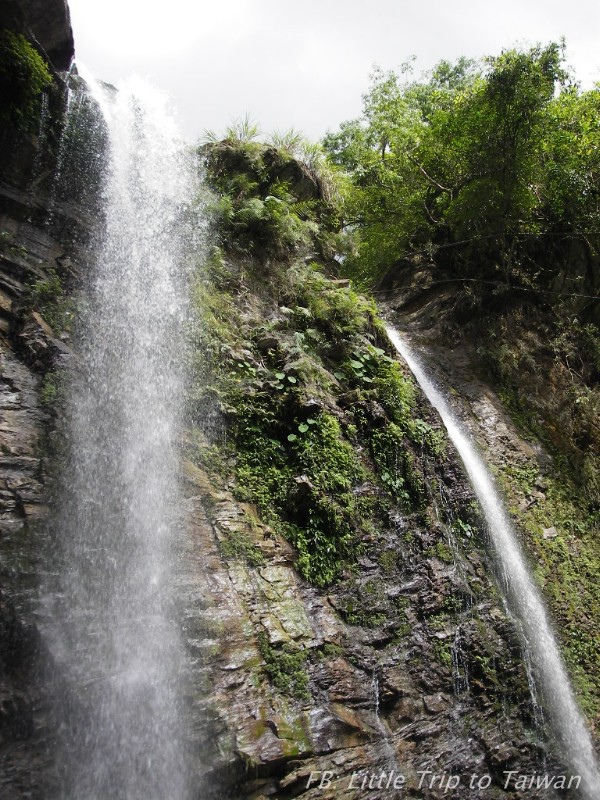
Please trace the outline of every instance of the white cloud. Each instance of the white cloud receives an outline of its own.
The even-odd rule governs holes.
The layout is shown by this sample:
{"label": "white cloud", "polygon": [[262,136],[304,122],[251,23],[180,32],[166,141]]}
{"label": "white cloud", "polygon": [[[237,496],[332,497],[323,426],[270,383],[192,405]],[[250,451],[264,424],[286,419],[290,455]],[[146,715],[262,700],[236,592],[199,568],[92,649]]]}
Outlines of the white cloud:
{"label": "white cloud", "polygon": [[344,120],[358,115],[372,64],[395,69],[412,54],[416,54],[418,68],[429,68],[440,59],[493,54],[518,42],[545,42],[567,36],[569,62],[576,66],[578,77],[588,84],[600,78],[600,57],[596,56],[596,38],[600,20],[600,6],[591,0],[519,0],[504,0],[503,4],[483,3],[472,0],[429,0],[419,3],[396,0],[304,0],[300,3],[283,0],[162,0],[70,0],[77,54],[100,78],[113,82],[134,71],[146,75],[172,95],[187,134],[196,137],[205,127],[219,130],[248,111],[268,130],[297,127],[315,139]]}

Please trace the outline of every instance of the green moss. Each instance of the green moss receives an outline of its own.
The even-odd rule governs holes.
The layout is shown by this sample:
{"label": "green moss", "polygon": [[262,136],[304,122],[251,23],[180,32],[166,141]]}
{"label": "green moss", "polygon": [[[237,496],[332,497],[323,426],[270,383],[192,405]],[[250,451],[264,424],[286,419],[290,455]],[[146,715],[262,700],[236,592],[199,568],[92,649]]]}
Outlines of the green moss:
{"label": "green moss", "polygon": [[[301,175],[293,186],[275,177],[280,167],[295,169],[292,163],[252,141],[215,143],[205,151],[210,182],[222,195],[229,233],[221,236],[221,249],[214,251],[195,291],[195,303],[199,310],[196,328],[195,373],[190,405],[209,447],[227,451],[218,469],[229,466],[233,492],[238,499],[255,504],[262,519],[296,546],[298,571],[310,582],[321,588],[341,579],[387,521],[389,503],[400,503],[409,512],[422,508],[426,495],[423,469],[427,459],[439,459],[443,449],[441,434],[421,418],[416,405],[416,387],[386,350],[392,351],[372,301],[360,296],[349,286],[326,277],[319,264],[290,263],[291,248],[275,262],[242,256],[238,247],[257,253],[245,243],[247,235],[256,244],[261,237],[254,228],[265,225],[265,208],[296,203],[291,196],[303,181]],[[215,405],[222,414],[223,434],[220,442],[204,420]],[[263,255],[270,251],[265,242],[258,245]],[[373,425],[375,410],[383,417]]]}
{"label": "green moss", "polygon": [[63,331],[70,331],[75,317],[75,299],[72,294],[67,292],[60,277],[56,271],[49,269],[47,278],[33,282],[29,289],[28,305],[33,309],[39,312],[55,333],[59,334]]}
{"label": "green moss", "polygon": [[0,31],[0,95],[2,99],[0,110],[0,124],[5,125],[14,125],[25,131],[35,130],[38,116],[40,95],[52,82],[52,77],[45,62],[38,52],[21,34],[6,29]]}
{"label": "green moss", "polygon": [[439,541],[435,547],[435,553],[438,558],[442,561],[448,563],[454,563],[455,559],[454,553],[446,541]]}
{"label": "green moss", "polygon": [[284,532],[297,548],[299,570],[314,585],[325,586],[336,578],[344,561],[351,556],[355,545],[355,499],[351,490],[364,476],[364,471],[352,446],[344,439],[338,420],[329,413],[322,412],[315,416],[311,425],[286,418],[285,407],[294,407],[295,390],[291,390],[288,396],[281,396],[279,405],[270,393],[257,393],[238,398],[234,425],[237,460],[235,471],[237,480],[236,495],[242,499],[256,503],[264,518]]}
{"label": "green moss", "polygon": [[[338,601],[336,606],[347,623],[351,625],[358,625],[369,628],[379,627],[387,622],[389,614],[392,610],[386,600],[382,582],[371,579],[363,582],[358,581],[354,576],[345,581],[344,593]],[[393,616],[396,617],[396,609],[393,609]]]}
{"label": "green moss", "polygon": [[389,574],[394,572],[398,565],[398,560],[399,556],[397,551],[389,549],[383,551],[378,558],[378,562],[384,573]]}
{"label": "green moss", "polygon": [[442,631],[446,629],[450,623],[450,618],[448,614],[444,612],[439,612],[428,617],[427,622],[428,626],[434,631]]}
{"label": "green moss", "polygon": [[333,660],[344,656],[345,652],[342,647],[334,643],[326,643],[316,650],[317,657],[324,659],[329,659]]}
{"label": "green moss", "polygon": [[0,252],[7,253],[15,256],[26,257],[28,253],[27,249],[21,245],[16,245],[14,242],[14,234],[8,231],[0,231]]}
{"label": "green moss", "polygon": [[306,653],[289,644],[285,644],[280,648],[274,648],[270,643],[266,633],[262,632],[258,635],[259,650],[265,662],[265,670],[274,686],[285,694],[301,699],[310,699],[310,693],[308,689],[308,675],[305,668],[307,657]]}
{"label": "green moss", "polygon": [[433,647],[435,655],[438,662],[448,669],[452,669],[452,642],[446,641],[435,640]]}
{"label": "green moss", "polygon": [[229,560],[240,560],[254,567],[263,565],[265,561],[263,553],[255,543],[247,532],[240,530],[230,529],[225,532],[225,538],[219,540],[219,548],[223,556]]}
{"label": "green moss", "polygon": [[315,245],[322,251],[331,248],[330,240],[335,237],[336,214],[332,204],[332,193],[324,193],[324,185],[314,168],[298,160],[284,149],[259,143],[243,137],[230,136],[220,142],[212,141],[202,146],[200,151],[204,161],[208,182],[218,194],[213,210],[221,243],[232,251],[255,256],[263,262],[275,258],[285,261]]}
{"label": "green moss", "polygon": [[386,622],[387,618],[385,614],[381,612],[372,610],[365,602],[364,598],[351,598],[347,597],[340,605],[339,608],[345,621],[351,625],[358,625],[368,628],[377,628]]}
{"label": "green moss", "polygon": [[399,504],[408,510],[419,507],[424,496],[424,486],[422,477],[415,465],[412,453],[408,447],[404,433],[395,423],[390,423],[381,429],[374,432],[370,440],[371,452],[378,470],[379,479],[383,485]]}
{"label": "green moss", "polygon": [[[600,647],[597,634],[597,622],[600,617],[600,601],[597,590],[597,576],[600,570],[600,544],[597,534],[600,524],[600,515],[578,500],[580,490],[560,468],[559,461],[557,476],[544,476],[542,482],[544,487],[543,500],[525,504],[517,502],[530,496],[540,478],[538,465],[533,461],[517,466],[503,465],[498,476],[506,495],[513,500],[511,509],[526,533],[529,545],[535,555],[535,571],[554,618],[563,653],[573,678],[582,707],[593,720],[600,716]],[[558,536],[544,539],[543,530],[554,526]]]}
{"label": "green moss", "polygon": [[64,371],[59,369],[51,369],[43,377],[39,395],[41,404],[51,409],[57,409],[64,399],[66,388]]}
{"label": "green moss", "polygon": [[[337,581],[385,521],[386,503],[397,502],[410,512],[422,507],[426,498],[423,468],[427,459],[438,460],[442,451],[441,435],[418,415],[415,385],[377,343],[381,330],[372,303],[328,279],[314,265],[294,267],[283,273],[276,287],[263,285],[247,295],[241,266],[216,250],[208,263],[215,280],[199,279],[195,299],[199,310],[195,354],[195,378],[189,405],[200,427],[212,408],[219,407],[223,422],[222,440],[215,440],[214,424],[197,437],[200,451],[195,459],[205,464],[208,454],[225,480],[227,467],[234,477],[233,492],[238,499],[256,504],[262,519],[295,545],[299,572],[313,584],[322,587]],[[354,393],[357,401],[331,406],[336,393],[345,398]],[[278,294],[269,310],[270,289]]]}
{"label": "green moss", "polygon": [[375,374],[373,376],[373,389],[379,401],[385,409],[391,421],[398,425],[402,429],[409,429],[414,415],[416,399],[416,391],[414,383],[404,375],[399,363],[393,360],[378,358]]}
{"label": "green moss", "polygon": [[376,318],[376,309],[374,303],[356,292],[349,286],[338,286],[324,276],[317,265],[313,264],[311,269],[305,273],[304,279],[298,286],[298,300],[299,308],[304,310],[304,326],[316,326],[325,336],[328,343],[337,347],[351,347],[354,339],[361,334],[373,333],[373,325]]}

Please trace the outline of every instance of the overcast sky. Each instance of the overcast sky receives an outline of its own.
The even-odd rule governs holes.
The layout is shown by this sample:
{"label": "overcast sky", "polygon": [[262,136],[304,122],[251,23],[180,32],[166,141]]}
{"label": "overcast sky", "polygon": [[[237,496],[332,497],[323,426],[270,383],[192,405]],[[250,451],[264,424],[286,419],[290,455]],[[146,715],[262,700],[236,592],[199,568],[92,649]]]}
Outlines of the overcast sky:
{"label": "overcast sky", "polygon": [[249,114],[265,132],[286,131],[293,127],[316,140],[328,130],[335,130],[341,121],[360,116],[362,95],[367,89],[373,64],[393,70],[415,54],[417,74],[442,59],[493,54],[516,44],[545,43],[567,37],[567,60],[586,89],[600,78],[600,3],[596,0],[506,0],[500,3],[478,0],[229,0],[69,0],[76,45],[76,56],[99,78],[114,83],[133,73],[148,77],[169,94],[186,137],[196,140],[206,128],[220,133],[235,119]]}

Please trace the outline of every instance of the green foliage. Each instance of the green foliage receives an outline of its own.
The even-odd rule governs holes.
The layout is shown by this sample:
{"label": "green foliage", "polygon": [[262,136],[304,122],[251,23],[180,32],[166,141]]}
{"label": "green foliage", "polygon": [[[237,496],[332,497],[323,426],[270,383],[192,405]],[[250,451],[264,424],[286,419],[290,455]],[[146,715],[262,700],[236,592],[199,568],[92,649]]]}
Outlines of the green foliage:
{"label": "green foliage", "polygon": [[[581,491],[572,481],[572,477],[559,462],[556,466],[556,474],[540,477],[537,463],[532,461],[516,465],[507,464],[502,467],[499,477],[506,494],[516,502],[512,510],[527,534],[528,541],[535,554],[536,571],[560,632],[563,653],[574,679],[581,704],[590,717],[597,719],[600,714],[600,653],[597,634],[597,623],[600,613],[600,603],[597,590],[597,575],[600,568],[600,549],[597,534],[600,524],[599,510],[590,510]],[[544,502],[531,502],[530,497],[540,483],[544,488]],[[558,535],[550,538],[544,538],[543,529],[551,526],[555,528]],[[529,502],[519,503],[524,497]]]}
{"label": "green foliage", "polygon": [[230,249],[268,259],[289,260],[298,253],[313,248],[333,254],[332,246],[337,236],[338,218],[335,202],[334,181],[319,146],[313,146],[298,138],[296,134],[274,137],[278,145],[266,145],[254,141],[259,131],[248,122],[228,130],[224,139],[218,142],[212,133],[201,149],[209,184],[219,194],[214,207],[221,243]]}
{"label": "green foliage", "polygon": [[334,351],[338,361],[349,352],[353,342],[363,334],[374,340],[379,331],[375,304],[349,287],[340,287],[326,278],[315,265],[308,271],[304,271],[297,283],[296,293],[297,313],[294,321],[297,327],[308,332],[316,328],[323,336],[324,345],[321,349],[323,356]]}
{"label": "green foliage", "polygon": [[0,31],[0,95],[2,99],[2,106],[0,110],[0,122],[4,125],[14,125],[22,130],[31,131],[35,129],[39,107],[40,94],[52,83],[52,77],[45,62],[38,52],[21,34],[6,29]]}
{"label": "green foliage", "polygon": [[293,396],[283,394],[278,403],[273,403],[272,395],[266,392],[237,398],[235,402],[234,434],[237,454],[236,475],[238,484],[236,492],[240,498],[256,503],[266,521],[281,528],[298,549],[298,565],[302,574],[315,585],[328,585],[338,576],[342,563],[351,556],[355,546],[356,532],[354,520],[355,501],[350,489],[363,477],[363,470],[352,446],[344,439],[338,422],[333,416],[322,412],[310,423],[286,416],[284,404],[293,403]]}
{"label": "green foliage", "polygon": [[379,402],[381,402],[392,422],[402,427],[410,426],[416,399],[416,395],[414,383],[405,377],[398,362],[390,359],[378,361],[378,368],[373,379],[373,389]]}
{"label": "green foliage", "polygon": [[220,136],[212,130],[207,129],[203,132],[202,143],[211,145],[217,144],[221,141],[237,144],[248,144],[259,138],[261,131],[257,123],[253,121],[248,113],[243,118],[235,119],[226,129],[224,136]]}
{"label": "green foliage", "polygon": [[25,247],[15,244],[13,234],[7,231],[2,231],[0,234],[0,252],[2,252],[17,256],[25,257],[27,254],[27,250]]}
{"label": "green foliage", "polygon": [[301,133],[292,128],[284,132],[275,131],[271,135],[268,143],[278,149],[286,152],[293,156],[297,155],[302,150],[305,140]]}
{"label": "green foliage", "polygon": [[266,633],[260,632],[258,636],[258,643],[260,652],[265,664],[265,670],[274,686],[282,692],[298,699],[310,699],[310,693],[308,689],[308,675],[305,668],[306,662],[306,653],[289,644],[285,644],[281,647],[276,649],[271,645]]}
{"label": "green foliage", "polygon": [[[324,587],[338,580],[352,564],[380,523],[385,493],[409,512],[420,509],[425,498],[423,467],[426,458],[439,458],[443,437],[418,415],[415,386],[380,344],[387,344],[373,304],[347,286],[326,278],[315,265],[288,268],[278,285],[269,284],[269,289],[277,292],[277,319],[249,326],[232,296],[239,291],[221,253],[215,253],[209,265],[219,290],[205,280],[198,281],[195,300],[203,309],[197,330],[196,377],[200,385],[191,392],[194,418],[206,419],[206,406],[215,401],[226,416],[228,443],[217,446],[223,458],[215,458],[215,444],[205,444],[202,436],[198,461],[215,464],[220,475],[228,465],[235,475],[234,495],[256,505],[263,520],[295,545],[299,572],[314,585]],[[344,411],[340,405],[331,409],[332,391],[353,400]],[[235,542],[231,557],[246,558],[244,544]],[[205,384],[217,381],[210,391]],[[380,416],[373,426],[373,412]]]}
{"label": "green foliage", "polygon": [[447,669],[452,669],[452,642],[436,640],[433,645],[435,656],[438,662]]}
{"label": "green foliage", "polygon": [[[195,302],[202,310],[194,329],[194,381],[190,393],[190,418],[204,431],[191,436],[190,458],[206,465],[213,475],[234,475],[233,491],[238,499],[255,504],[263,520],[295,545],[299,572],[314,585],[326,586],[340,579],[381,524],[383,491],[413,511],[423,500],[422,458],[433,452],[428,443],[437,437],[416,411],[414,386],[380,344],[387,343],[373,304],[347,286],[326,278],[315,264],[289,267],[278,282],[260,288],[277,293],[276,317],[255,308],[250,319],[241,310],[236,295],[245,291],[237,264],[216,250],[208,263],[212,281],[201,277],[195,287]],[[247,542],[229,542],[229,557],[248,560]],[[224,415],[221,438],[215,437],[215,423],[208,423],[215,407]],[[344,409],[332,404],[332,392],[348,398],[356,392],[356,401]],[[370,408],[381,408],[383,427],[370,425]],[[392,471],[400,465],[398,485]]]}
{"label": "green foliage", "polygon": [[[321,587],[346,579],[353,564],[387,522],[384,498],[401,503],[407,511],[418,510],[424,498],[423,465],[439,445],[437,433],[419,416],[414,385],[383,348],[390,347],[373,304],[341,282],[327,279],[316,265],[294,265],[281,272],[279,279],[259,286],[268,299],[267,311],[246,288],[242,262],[221,251],[214,251],[209,264],[212,281],[202,277],[197,284],[194,300],[202,310],[195,333],[195,383],[191,392],[190,415],[201,426],[214,402],[224,416],[222,441],[215,439],[210,426],[197,439],[199,452],[192,458],[210,466],[211,472],[227,476],[238,499],[255,504],[262,520],[296,547],[298,571],[312,584]],[[248,560],[244,542],[232,542],[230,556]],[[379,421],[372,426],[372,411],[378,409]],[[240,294],[248,299],[241,305]]]}
{"label": "green foliage", "polygon": [[[357,249],[344,263],[344,269],[357,280],[371,285],[392,267],[425,259],[460,276],[476,276],[503,283],[548,286],[556,269],[555,259],[541,258],[539,240],[575,228],[595,232],[598,226],[599,149],[597,145],[598,88],[581,94],[562,67],[562,45],[552,43],[525,51],[510,50],[477,65],[463,58],[454,64],[442,61],[434,71],[416,83],[403,74],[375,72],[371,90],[365,95],[362,119],[342,124],[340,131],[324,139],[332,163],[345,170],[352,184],[345,195],[345,222],[357,232]],[[551,238],[550,247],[561,247],[566,260],[567,241]],[[472,284],[473,292],[485,293],[487,284]],[[596,233],[587,241],[597,251]]]}
{"label": "green foliage", "polygon": [[394,423],[390,424],[379,430],[374,432],[371,442],[371,451],[379,472],[379,476],[383,485],[402,506],[410,509],[414,497],[421,498],[423,491],[422,485],[415,474],[412,457],[406,446],[402,430]]}
{"label": "green foliage", "polygon": [[325,659],[334,659],[345,656],[345,652],[344,648],[334,643],[327,642],[315,651],[319,657]]}
{"label": "green foliage", "polygon": [[66,390],[64,370],[54,369],[49,371],[44,375],[39,395],[42,405],[50,409],[56,409],[64,398]]}
{"label": "green foliage", "polygon": [[47,278],[36,281],[31,285],[28,300],[30,307],[40,313],[44,319],[58,335],[61,331],[70,330],[73,323],[75,312],[75,298],[67,292],[60,277],[56,271],[49,269]]}
{"label": "green foliage", "polygon": [[461,538],[465,537],[470,538],[474,536],[476,532],[476,530],[472,524],[461,519],[462,518],[458,518],[453,521],[452,527],[453,532]]}
{"label": "green foliage", "polygon": [[373,421],[369,415],[358,415],[357,422],[365,433],[369,429],[368,439],[369,447],[381,484],[405,510],[414,510],[420,507],[425,499],[425,487],[424,478],[417,454],[426,452],[433,457],[443,456],[445,452],[445,437],[441,431],[435,429],[418,415],[415,386],[411,379],[405,377],[398,362],[387,356],[381,348],[369,345],[361,351],[355,350],[346,364],[345,370],[352,384],[364,387],[363,397],[367,403],[373,401],[380,405],[385,413],[385,419],[379,419],[375,428],[371,430]]}
{"label": "green foliage", "polygon": [[377,612],[372,610],[369,605],[369,599],[362,596],[354,598],[347,597],[343,604],[340,604],[340,610],[346,622],[351,625],[358,625],[368,628],[374,628],[378,627],[384,623],[386,619],[385,613]]}
{"label": "green foliage", "polygon": [[242,530],[230,529],[226,531],[226,538],[219,540],[219,548],[223,556],[229,560],[239,560],[255,567],[263,565],[265,560],[262,551],[256,545],[249,534]]}

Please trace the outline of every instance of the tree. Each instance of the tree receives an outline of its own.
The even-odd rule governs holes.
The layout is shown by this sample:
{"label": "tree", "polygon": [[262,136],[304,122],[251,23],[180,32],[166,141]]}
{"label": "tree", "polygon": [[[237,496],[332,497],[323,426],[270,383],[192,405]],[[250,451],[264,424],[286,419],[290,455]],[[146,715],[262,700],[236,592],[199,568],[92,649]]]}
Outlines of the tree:
{"label": "tree", "polygon": [[546,185],[549,193],[565,190],[565,180],[555,173],[555,187],[548,177],[549,139],[556,138],[553,105],[561,92],[573,92],[567,85],[568,74],[562,69],[563,45],[553,43],[524,51],[510,50],[479,64],[460,58],[454,65],[444,60],[422,81],[406,81],[406,68],[401,75],[376,71],[370,91],[365,95],[362,118],[344,124],[338,133],[326,136],[325,145],[331,160],[350,175],[352,187],[346,209],[347,224],[356,230],[358,242],[356,257],[348,262],[348,269],[362,281],[373,280],[403,258],[452,248],[452,257],[444,259],[458,274],[468,274],[477,260],[480,268],[500,269],[507,280],[518,262],[514,257],[520,238],[545,229]]}

